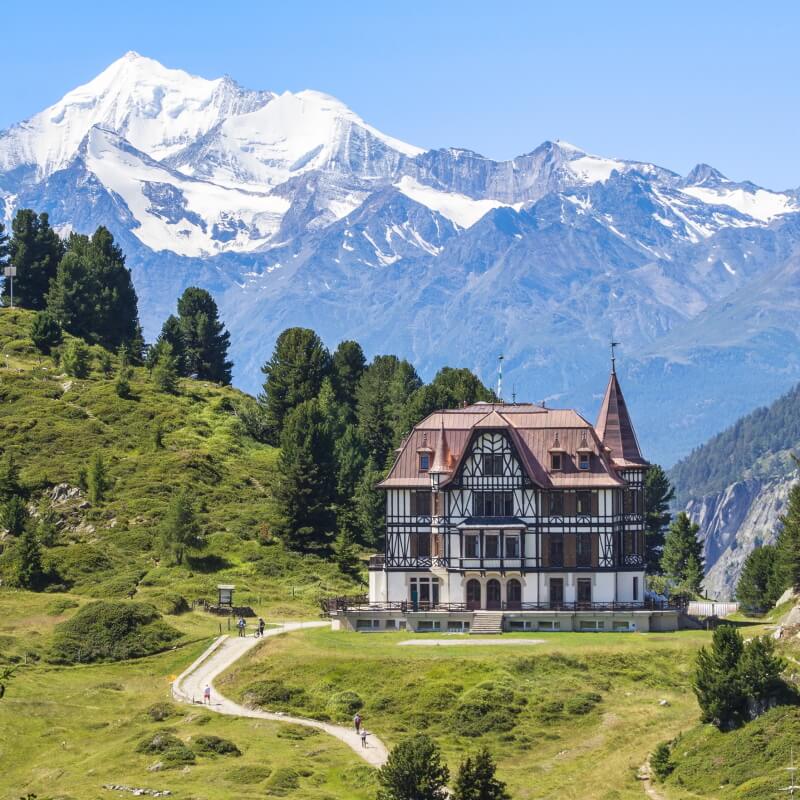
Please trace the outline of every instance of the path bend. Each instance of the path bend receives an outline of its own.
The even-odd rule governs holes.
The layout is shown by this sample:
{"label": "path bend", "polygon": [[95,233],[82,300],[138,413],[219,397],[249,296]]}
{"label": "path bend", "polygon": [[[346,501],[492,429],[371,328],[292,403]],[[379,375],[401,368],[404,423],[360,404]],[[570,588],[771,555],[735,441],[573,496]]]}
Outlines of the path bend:
{"label": "path bend", "polygon": [[[296,724],[320,730],[338,739],[347,745],[360,757],[369,764],[377,768],[384,764],[388,756],[388,749],[372,732],[368,735],[366,748],[362,747],[361,740],[353,728],[306,718],[248,708],[225,697],[214,686],[215,679],[263,639],[252,637],[232,637],[224,635],[217,638],[208,649],[172,683],[172,694],[176,700],[186,703],[202,704],[203,690],[207,684],[212,688],[212,702],[208,710],[227,715],[254,718]],[[274,636],[302,629],[328,626],[328,622],[309,622],[285,623],[279,626],[266,629],[263,638]]]}

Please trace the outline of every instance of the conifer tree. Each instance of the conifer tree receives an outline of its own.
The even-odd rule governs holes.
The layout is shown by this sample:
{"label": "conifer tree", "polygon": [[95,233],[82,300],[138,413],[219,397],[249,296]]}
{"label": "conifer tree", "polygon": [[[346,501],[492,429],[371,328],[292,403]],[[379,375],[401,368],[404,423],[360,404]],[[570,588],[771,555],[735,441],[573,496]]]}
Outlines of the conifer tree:
{"label": "conifer tree", "polygon": [[662,742],[656,746],[649,760],[650,767],[655,775],[660,780],[665,780],[671,773],[674,769],[674,764],[671,759],[671,752],[669,742]]}
{"label": "conifer tree", "polygon": [[371,458],[366,465],[355,489],[353,500],[353,511],[354,523],[359,535],[359,541],[366,546],[373,547],[379,546],[383,540],[385,529],[385,515],[386,501],[384,493],[375,487],[384,476],[384,472],[376,467],[374,462]]}
{"label": "conifer tree", "polygon": [[30,209],[19,209],[12,221],[12,236],[9,247],[9,264],[17,269],[14,284],[15,305],[36,310],[43,310],[46,306],[46,298],[50,285],[56,274],[59,263],[64,253],[64,244],[50,225],[47,213],[38,214]]}
{"label": "conifer tree", "polygon": [[35,591],[41,589],[45,581],[45,573],[42,561],[41,548],[37,537],[32,528],[28,526],[22,534],[18,543],[16,555],[16,583],[22,588]]}
{"label": "conifer tree", "polygon": [[452,795],[452,800],[512,800],[504,784],[495,777],[496,766],[487,748],[482,748],[474,758],[468,756],[460,765]]}
{"label": "conifer tree", "polygon": [[73,377],[81,379],[88,377],[90,369],[90,351],[86,344],[80,339],[73,339],[67,345],[65,349],[61,360],[62,366],[66,374]]}
{"label": "conifer tree", "polygon": [[736,588],[736,599],[744,610],[751,614],[762,614],[774,605],[781,592],[776,574],[777,566],[777,547],[769,545],[762,545],[754,549],[747,557],[743,566]]}
{"label": "conifer tree", "polygon": [[87,488],[90,502],[94,505],[99,505],[104,501],[106,493],[110,486],[106,468],[101,453],[97,452],[94,456],[87,472]]}
{"label": "conifer tree", "polygon": [[281,451],[278,463],[278,474],[275,496],[277,517],[274,527],[275,532],[289,547],[299,550],[307,550],[328,546],[333,536],[335,521],[333,510],[335,495],[335,467],[333,457],[333,445],[326,419],[317,399],[303,401],[286,416],[280,440]]}
{"label": "conifer tree", "polygon": [[796,591],[800,591],[800,483],[793,486],[789,494],[787,512],[781,519],[783,526],[778,536],[777,547],[777,571],[782,588],[793,587]]}
{"label": "conifer tree", "polygon": [[449,778],[449,770],[442,761],[439,749],[427,735],[420,735],[404,740],[392,749],[386,762],[379,770],[378,779],[381,786],[378,795],[378,800],[445,800],[447,796],[446,784]]}
{"label": "conifer tree", "polygon": [[12,495],[0,508],[0,527],[5,528],[10,535],[16,536],[20,535],[24,531],[29,515],[23,498],[19,495]]}
{"label": "conifer tree", "polygon": [[[181,334],[179,347],[183,347],[183,356],[187,373],[201,380],[206,380],[226,385],[231,383],[232,362],[227,359],[230,335],[219,318],[217,305],[210,293],[197,287],[189,287],[184,292],[178,302],[178,314]],[[170,324],[168,332],[173,346],[177,344]]]}
{"label": "conifer tree", "polygon": [[335,563],[344,574],[354,577],[358,576],[360,561],[358,557],[358,553],[352,533],[346,529],[340,529],[333,544],[333,554]]}
{"label": "conifer tree", "polygon": [[304,328],[290,328],[283,331],[277,339],[271,358],[262,368],[265,378],[261,400],[265,407],[271,434],[271,443],[275,444],[279,441],[286,416],[293,409],[317,396],[324,380],[330,374],[330,355],[320,339],[314,331]]}
{"label": "conifer tree", "polygon": [[178,371],[176,361],[173,355],[171,345],[165,340],[161,340],[153,347],[151,352],[156,351],[154,355],[154,365],[151,373],[153,382],[157,388],[161,391],[172,394],[176,393],[178,385]]}
{"label": "conifer tree", "polygon": [[164,517],[161,527],[162,546],[166,554],[170,556],[176,565],[183,564],[188,551],[197,549],[201,546],[200,529],[189,492],[185,489],[181,489],[174,496]]}
{"label": "conifer tree", "polygon": [[700,706],[702,721],[711,723],[722,729],[728,729],[740,722],[744,709],[744,701],[739,673],[739,663],[744,650],[743,639],[734,626],[722,625],[714,631],[711,649],[701,648],[697,655],[693,688]]}
{"label": "conifer tree", "polygon": [[115,382],[115,392],[121,398],[126,399],[130,397],[131,393],[131,381],[133,377],[133,370],[129,365],[129,357],[127,348],[123,344],[118,351],[118,367]]}
{"label": "conifer tree", "polygon": [[165,342],[171,346],[177,369],[180,375],[185,377],[189,376],[186,354],[186,349],[180,320],[174,315],[170,315],[164,323],[162,327],[161,332],[156,343]]}
{"label": "conifer tree", "polygon": [[686,512],[680,512],[669,528],[666,536],[661,561],[662,572],[674,585],[691,594],[699,593],[703,574],[703,545],[697,536],[699,525],[692,523]]}
{"label": "conifer tree", "polygon": [[655,464],[650,466],[645,475],[644,487],[645,501],[645,544],[647,564],[647,571],[651,574],[655,574],[659,571],[661,555],[663,551],[666,530],[671,520],[671,515],[669,510],[670,502],[675,498],[675,490],[661,466]]}
{"label": "conifer tree", "polygon": [[0,460],[0,504],[7,502],[13,496],[23,496],[23,489],[20,482],[19,467],[11,452],[6,452]]}
{"label": "conifer tree", "polygon": [[32,323],[30,335],[35,347],[41,352],[49,355],[52,349],[62,341],[62,331],[60,326],[53,316],[48,311],[43,311],[36,314]]}
{"label": "conifer tree", "polygon": [[331,377],[337,400],[348,409],[348,422],[352,422],[355,418],[356,396],[357,387],[366,367],[366,360],[362,349],[358,342],[347,340],[340,343],[332,355],[331,364]]}

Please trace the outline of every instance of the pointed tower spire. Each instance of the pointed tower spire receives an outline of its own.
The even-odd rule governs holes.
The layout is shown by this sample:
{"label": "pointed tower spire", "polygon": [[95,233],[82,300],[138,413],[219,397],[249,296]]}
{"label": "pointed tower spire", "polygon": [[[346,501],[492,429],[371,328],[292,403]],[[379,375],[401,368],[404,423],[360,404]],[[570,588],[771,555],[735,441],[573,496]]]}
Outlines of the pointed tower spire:
{"label": "pointed tower spire", "polygon": [[448,444],[444,424],[444,414],[442,414],[441,425],[439,435],[434,454],[433,462],[430,473],[447,473],[451,472],[451,455]]}
{"label": "pointed tower spire", "polygon": [[628,462],[632,465],[647,465],[646,460],[642,457],[635,432],[615,370],[614,358],[612,354],[612,370],[595,428],[598,436],[602,442],[610,451],[612,459],[617,462]]}

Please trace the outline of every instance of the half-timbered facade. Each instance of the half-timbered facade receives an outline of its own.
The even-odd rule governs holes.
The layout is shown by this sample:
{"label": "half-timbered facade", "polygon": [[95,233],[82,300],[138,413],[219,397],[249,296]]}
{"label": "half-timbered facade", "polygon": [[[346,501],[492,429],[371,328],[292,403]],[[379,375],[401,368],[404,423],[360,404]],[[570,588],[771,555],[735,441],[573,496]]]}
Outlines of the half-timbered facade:
{"label": "half-timbered facade", "polygon": [[575,412],[528,404],[484,403],[433,413],[420,423],[403,442],[390,473],[380,485],[386,496],[385,553],[371,558],[368,602],[352,609],[351,626],[360,629],[414,627],[420,630],[475,630],[480,615],[507,629],[646,629],[672,626],[672,621],[652,621],[645,595],[644,476],[648,464],[641,454],[616,374],[613,370],[595,426]]}

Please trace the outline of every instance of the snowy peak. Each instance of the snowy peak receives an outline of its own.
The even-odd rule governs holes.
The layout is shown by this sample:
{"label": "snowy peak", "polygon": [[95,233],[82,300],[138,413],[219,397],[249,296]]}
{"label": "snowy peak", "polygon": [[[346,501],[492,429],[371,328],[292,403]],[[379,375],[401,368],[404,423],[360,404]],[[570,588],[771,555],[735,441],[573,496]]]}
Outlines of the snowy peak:
{"label": "snowy peak", "polygon": [[699,163],[690,171],[686,177],[685,182],[686,186],[716,186],[720,184],[729,182],[727,178],[719,171],[705,163]]}

